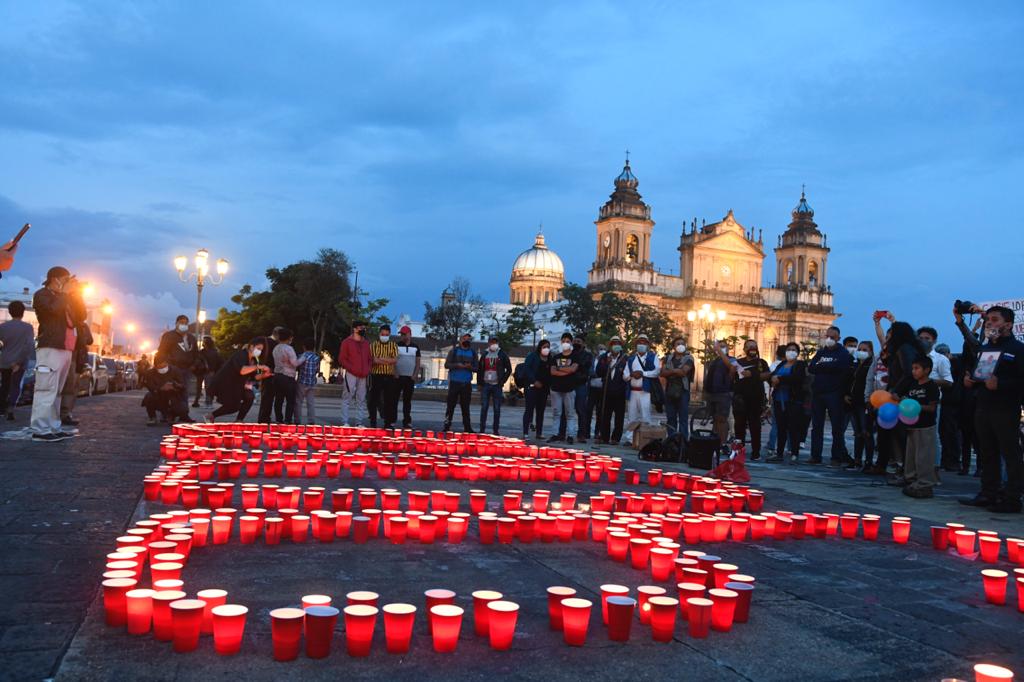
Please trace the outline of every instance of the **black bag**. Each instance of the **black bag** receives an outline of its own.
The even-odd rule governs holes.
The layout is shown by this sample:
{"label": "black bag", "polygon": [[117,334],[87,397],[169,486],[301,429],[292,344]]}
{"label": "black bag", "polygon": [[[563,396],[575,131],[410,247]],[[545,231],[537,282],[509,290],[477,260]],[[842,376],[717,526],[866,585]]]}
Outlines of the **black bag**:
{"label": "black bag", "polygon": [[517,365],[513,373],[513,381],[516,387],[521,390],[525,390],[529,384],[527,376],[528,368],[524,362]]}
{"label": "black bag", "polygon": [[682,434],[677,432],[666,437],[662,444],[662,451],[663,461],[676,462],[682,462],[686,461],[687,444]]}
{"label": "black bag", "polygon": [[713,467],[714,455],[721,446],[721,442],[718,436],[713,432],[708,430],[698,429],[691,433],[686,452],[686,458],[690,467],[710,471]]}
{"label": "black bag", "polygon": [[638,454],[639,459],[645,461],[657,462],[664,461],[663,454],[663,441],[655,439],[649,442],[641,448]]}

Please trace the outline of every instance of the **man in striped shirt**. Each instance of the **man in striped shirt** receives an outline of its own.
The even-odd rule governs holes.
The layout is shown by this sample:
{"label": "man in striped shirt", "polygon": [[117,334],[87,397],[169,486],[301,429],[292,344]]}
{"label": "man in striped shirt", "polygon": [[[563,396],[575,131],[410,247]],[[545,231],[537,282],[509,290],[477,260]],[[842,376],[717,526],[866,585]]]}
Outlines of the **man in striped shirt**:
{"label": "man in striped shirt", "polygon": [[370,377],[368,407],[371,428],[377,426],[378,411],[382,418],[384,428],[392,428],[397,418],[397,403],[395,366],[397,362],[398,352],[397,344],[390,339],[391,330],[389,324],[379,326],[379,339],[371,342],[372,365]]}

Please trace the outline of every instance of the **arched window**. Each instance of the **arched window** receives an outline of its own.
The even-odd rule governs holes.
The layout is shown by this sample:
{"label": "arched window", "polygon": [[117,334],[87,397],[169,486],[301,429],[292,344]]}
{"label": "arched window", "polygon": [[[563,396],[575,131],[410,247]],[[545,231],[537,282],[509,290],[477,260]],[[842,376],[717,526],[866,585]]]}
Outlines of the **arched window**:
{"label": "arched window", "polygon": [[634,234],[630,234],[627,239],[626,244],[626,262],[637,262],[639,258],[639,241],[638,236]]}
{"label": "arched window", "polygon": [[818,269],[818,265],[816,261],[810,260],[808,267],[808,282],[810,286],[817,286],[819,278]]}
{"label": "arched window", "polygon": [[786,284],[791,284],[795,283],[795,271],[794,264],[792,260],[787,260],[785,264],[785,271],[784,275]]}

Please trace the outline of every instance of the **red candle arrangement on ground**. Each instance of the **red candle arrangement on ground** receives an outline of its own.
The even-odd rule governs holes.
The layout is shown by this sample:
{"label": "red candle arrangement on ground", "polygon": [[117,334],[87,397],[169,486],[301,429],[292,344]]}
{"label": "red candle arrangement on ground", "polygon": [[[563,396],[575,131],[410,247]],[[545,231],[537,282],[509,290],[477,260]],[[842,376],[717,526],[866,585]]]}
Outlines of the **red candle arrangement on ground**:
{"label": "red candle arrangement on ground", "polygon": [[332,606],[314,606],[305,609],[304,630],[307,657],[315,659],[320,658],[326,658],[330,653],[334,631],[340,610]]}
{"label": "red candle arrangement on ground", "polygon": [[400,603],[386,604],[382,609],[384,616],[386,646],[388,653],[406,653],[409,649],[416,611],[416,607],[410,604]]}
{"label": "red candle arrangement on ground", "polygon": [[354,657],[364,657],[370,654],[378,611],[377,607],[367,604],[360,603],[347,605],[344,610],[344,615],[347,653]]}
{"label": "red candle arrangement on ground", "polygon": [[233,604],[224,604],[213,607],[212,612],[212,632],[214,639],[215,650],[217,654],[227,656],[237,654],[241,647],[248,610],[245,606]]}

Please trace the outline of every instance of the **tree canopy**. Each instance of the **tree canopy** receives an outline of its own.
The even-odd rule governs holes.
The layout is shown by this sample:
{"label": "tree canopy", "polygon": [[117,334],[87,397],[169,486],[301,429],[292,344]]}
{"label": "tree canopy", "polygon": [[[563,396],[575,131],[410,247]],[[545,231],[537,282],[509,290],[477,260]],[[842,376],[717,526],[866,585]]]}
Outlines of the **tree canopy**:
{"label": "tree canopy", "polygon": [[577,284],[567,283],[562,290],[564,304],[554,316],[554,320],[564,322],[574,334],[582,336],[591,344],[606,342],[612,335],[618,335],[628,342],[640,333],[646,333],[653,345],[663,347],[670,343],[676,332],[669,317],[654,306],[648,305],[631,295],[623,295],[607,292],[595,298],[589,290]]}
{"label": "tree canopy", "polygon": [[501,347],[505,349],[509,349],[522,344],[526,335],[532,333],[535,329],[535,316],[537,308],[537,304],[515,305],[506,314],[492,314],[483,324],[483,329],[487,334],[496,336]]}

